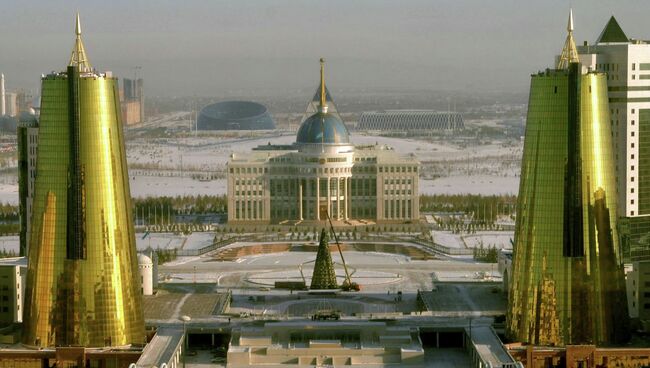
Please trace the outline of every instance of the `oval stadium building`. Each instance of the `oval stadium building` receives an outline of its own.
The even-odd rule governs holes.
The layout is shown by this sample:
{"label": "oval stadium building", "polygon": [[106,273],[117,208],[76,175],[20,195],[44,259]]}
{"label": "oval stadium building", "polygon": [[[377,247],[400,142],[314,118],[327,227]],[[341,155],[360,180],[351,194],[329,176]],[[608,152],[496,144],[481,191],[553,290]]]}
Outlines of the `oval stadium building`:
{"label": "oval stadium building", "polygon": [[206,106],[201,111],[198,117],[197,128],[201,130],[266,130],[275,129],[275,123],[268,110],[264,105],[255,102],[247,101],[223,101]]}

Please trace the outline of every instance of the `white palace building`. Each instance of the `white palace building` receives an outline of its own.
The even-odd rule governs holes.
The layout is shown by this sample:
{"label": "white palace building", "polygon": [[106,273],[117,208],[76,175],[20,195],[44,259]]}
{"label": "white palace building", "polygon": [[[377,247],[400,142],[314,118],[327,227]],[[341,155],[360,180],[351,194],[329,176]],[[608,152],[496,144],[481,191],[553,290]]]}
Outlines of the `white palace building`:
{"label": "white palace building", "polygon": [[339,225],[346,224],[350,225],[374,223],[406,223],[418,221],[419,215],[419,163],[413,155],[400,155],[390,147],[383,145],[354,146],[350,141],[348,129],[336,113],[328,112],[327,91],[324,80],[324,62],[321,58],[321,81],[318,94],[320,98],[318,111],[303,121],[298,131],[296,142],[291,145],[262,145],[246,155],[232,154],[228,166],[228,223],[233,224],[291,224],[310,223],[328,220],[328,216]]}

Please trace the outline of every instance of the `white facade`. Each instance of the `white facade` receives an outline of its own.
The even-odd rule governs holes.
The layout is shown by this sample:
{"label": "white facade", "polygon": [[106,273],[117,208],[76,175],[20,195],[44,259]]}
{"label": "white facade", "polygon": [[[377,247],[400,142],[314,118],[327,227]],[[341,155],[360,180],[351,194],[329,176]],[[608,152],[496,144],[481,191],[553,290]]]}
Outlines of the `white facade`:
{"label": "white facade", "polygon": [[389,147],[381,145],[364,146],[342,145],[296,145],[289,146],[262,146],[247,155],[232,155],[228,165],[228,223],[282,223],[288,221],[295,224],[308,221],[326,221],[328,213],[333,221],[349,222],[353,221],[400,222],[416,221],[419,217],[419,162],[412,156],[400,155]]}
{"label": "white facade", "polygon": [[23,322],[24,298],[27,270],[27,261],[26,257],[19,257],[15,258],[8,258],[0,260],[0,324],[7,324]]}
{"label": "white facade", "polygon": [[138,254],[138,265],[139,273],[141,277],[141,287],[142,295],[153,295],[153,263],[150,258],[143,254]]}

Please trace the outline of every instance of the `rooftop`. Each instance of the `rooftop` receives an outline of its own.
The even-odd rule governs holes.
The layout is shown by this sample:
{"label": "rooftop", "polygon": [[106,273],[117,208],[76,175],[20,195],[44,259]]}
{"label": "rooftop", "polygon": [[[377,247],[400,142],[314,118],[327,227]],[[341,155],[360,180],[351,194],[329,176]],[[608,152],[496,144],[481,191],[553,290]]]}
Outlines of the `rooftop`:
{"label": "rooftop", "polygon": [[622,29],[617,21],[613,15],[611,17],[603,30],[599,36],[596,43],[628,43],[629,39]]}
{"label": "rooftop", "polygon": [[296,142],[300,144],[350,144],[348,128],[344,124],[336,115],[323,112],[318,112],[307,119],[302,123],[298,131]]}

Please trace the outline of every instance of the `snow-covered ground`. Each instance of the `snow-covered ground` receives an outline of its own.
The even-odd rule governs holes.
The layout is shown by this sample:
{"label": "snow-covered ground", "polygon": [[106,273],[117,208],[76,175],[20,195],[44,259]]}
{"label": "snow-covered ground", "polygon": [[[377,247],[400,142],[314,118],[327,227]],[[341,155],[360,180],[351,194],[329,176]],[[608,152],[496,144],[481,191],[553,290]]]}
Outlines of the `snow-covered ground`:
{"label": "snow-covered ground", "polygon": [[515,235],[511,232],[498,232],[494,231],[492,232],[487,232],[478,234],[466,235],[462,237],[467,247],[471,248],[478,247],[482,244],[486,248],[493,246],[498,249],[512,249],[511,241]]}
{"label": "snow-covered ground", "polygon": [[0,249],[2,249],[6,251],[12,251],[16,253],[17,255],[19,252],[19,237],[17,236],[3,236],[1,237],[0,238]]}
{"label": "snow-covered ground", "polygon": [[0,186],[0,201],[4,203],[18,204],[18,183],[8,184],[2,183]]}
{"label": "snow-covered ground", "polygon": [[159,249],[199,249],[212,244],[215,234],[210,232],[198,232],[188,235],[177,234],[169,233],[151,233],[145,236],[144,232],[136,234],[136,245],[138,250],[144,250],[150,247],[153,249],[161,248]]}
{"label": "snow-covered ground", "polygon": [[[223,169],[231,153],[246,154],[257,146],[270,144],[277,145],[289,145],[295,142],[295,135],[287,132],[282,135],[276,134],[263,137],[222,138],[216,137],[190,137],[147,140],[141,138],[132,140],[127,143],[127,157],[129,164],[143,164],[154,165],[163,169],[188,170],[195,169],[214,170]],[[449,143],[438,142],[434,143],[408,138],[396,138],[364,135],[352,133],[350,139],[354,145],[362,145],[381,144],[393,147],[396,152],[405,154],[414,153],[420,161],[433,161],[464,160],[463,165],[465,169],[468,159],[473,166],[481,162],[475,158],[507,156],[519,157],[522,145],[508,146],[498,142],[467,147],[462,147]]]}
{"label": "snow-covered ground", "polygon": [[209,195],[222,195],[226,194],[227,188],[225,179],[217,179],[209,181],[202,181],[186,177],[164,177],[142,176],[130,176],[130,182],[131,192],[132,196],[141,198],[151,196],[153,197],[158,196]]}
{"label": "snow-covered ground", "polygon": [[[413,153],[423,164],[423,178],[420,183],[420,193],[425,194],[517,194],[519,181],[517,168],[522,145],[508,146],[500,142],[468,147],[462,147],[449,143],[432,143],[414,139],[384,137],[352,134],[351,141],[357,145],[384,144],[393,147],[397,153],[408,154]],[[289,145],[295,141],[295,136],[291,134],[251,138],[228,138],[220,139],[216,137],[183,138],[160,140],[155,142],[140,140],[129,141],[127,155],[130,164],[146,165],[162,169],[175,171],[202,170],[223,173],[230,154],[247,154],[255,147],[268,144]],[[132,194],[136,197],[153,196],[162,193],[169,195],[198,194],[226,194],[226,182],[222,179],[207,181],[201,181],[189,178],[167,177],[154,177],[131,175]],[[503,162],[511,163],[504,166]]]}
{"label": "snow-covered ground", "polygon": [[420,179],[420,193],[432,195],[435,194],[480,194],[482,195],[517,194],[519,187],[519,176],[510,176],[506,177],[481,175],[482,176],[456,176],[440,178],[432,180],[428,179]]}
{"label": "snow-covered ground", "polygon": [[[246,154],[259,145],[274,144],[292,145],[296,135],[288,134],[269,133],[263,137],[222,138],[217,136],[151,139],[136,138],[127,142],[127,160],[132,167],[130,171],[130,181],[132,196],[137,197],[168,195],[219,195],[226,194],[225,167],[231,153]],[[463,147],[443,141],[432,143],[414,139],[384,137],[352,134],[350,139],[355,145],[384,144],[393,147],[397,153],[408,154],[413,153],[422,163],[422,178],[420,182],[420,194],[517,194],[519,182],[519,163],[522,145],[502,142],[494,142],[475,146]],[[0,201],[14,204],[18,203],[18,189],[15,175],[0,175]],[[219,179],[203,181],[190,177],[189,171],[195,173],[206,172],[215,173]]]}
{"label": "snow-covered ground", "polygon": [[498,249],[512,249],[511,239],[514,237],[514,232],[510,231],[482,231],[472,234],[454,234],[449,231],[440,231],[432,230],[431,233],[435,243],[450,248],[471,248],[480,247],[482,243],[485,248],[488,248],[493,246]]}

